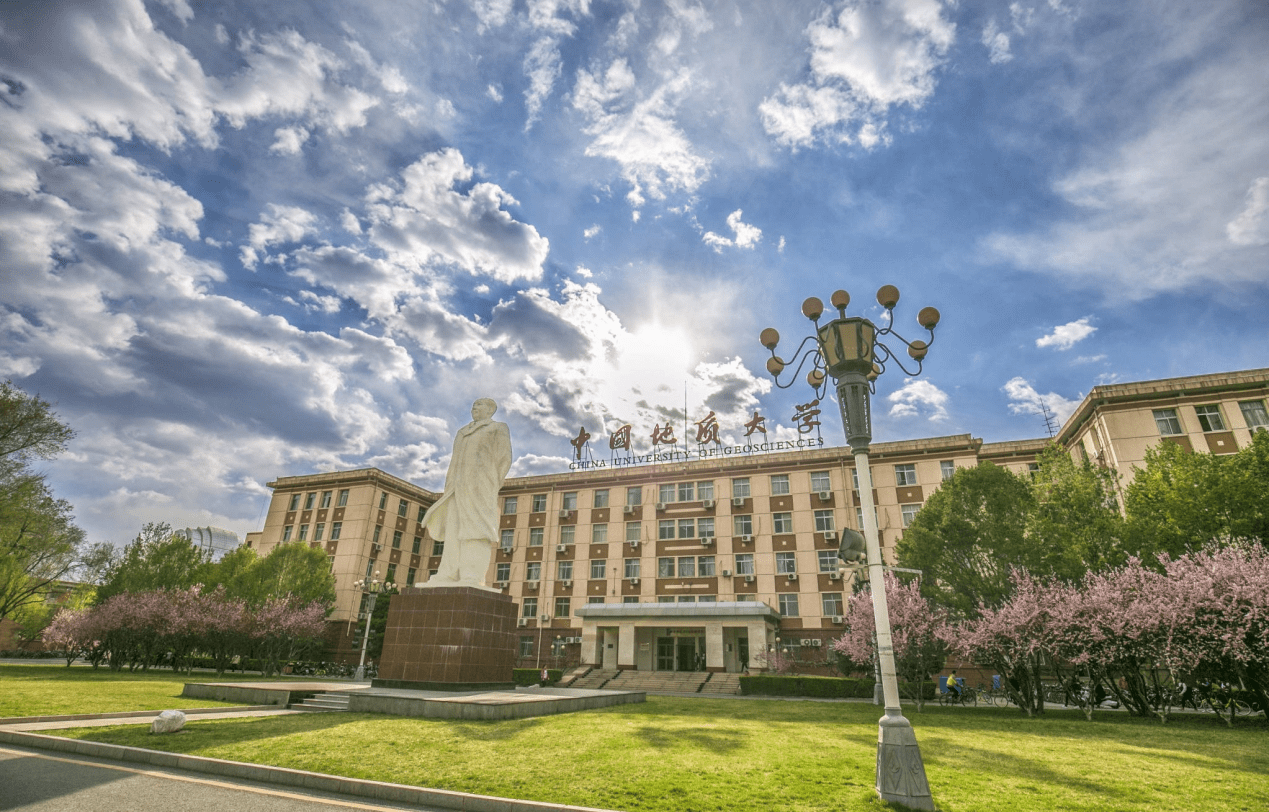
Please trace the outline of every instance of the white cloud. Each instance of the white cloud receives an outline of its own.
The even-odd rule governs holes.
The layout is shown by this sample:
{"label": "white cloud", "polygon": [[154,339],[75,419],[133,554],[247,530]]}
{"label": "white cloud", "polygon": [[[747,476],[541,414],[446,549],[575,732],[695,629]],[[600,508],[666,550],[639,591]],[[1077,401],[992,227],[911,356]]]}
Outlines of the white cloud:
{"label": "white cloud", "polygon": [[982,35],[982,44],[988,49],[990,63],[995,64],[1001,64],[1011,61],[1013,57],[1010,51],[1010,42],[1009,35],[998,29],[995,19],[990,19],[985,26]]}
{"label": "white cloud", "polygon": [[503,95],[501,89],[496,84],[489,84],[486,89],[486,95],[496,103],[501,103],[503,100]]}
{"label": "white cloud", "polygon": [[260,258],[260,252],[272,245],[297,242],[306,237],[316,233],[317,218],[312,213],[297,207],[269,204],[267,213],[262,216],[260,222],[252,224],[248,230],[248,245],[240,247],[240,259],[245,267],[252,270],[256,267]]}
{"label": "white cloud", "polygon": [[1040,394],[1031,383],[1019,375],[1008,381],[1002,388],[1011,401],[1008,407],[1011,414],[1042,414],[1042,405],[1046,407],[1056,416],[1060,423],[1069,418],[1079,404],[1079,400],[1070,400],[1056,393]]}
{"label": "white cloud", "polygon": [[1259,177],[1251,185],[1246,194],[1246,206],[1238,216],[1227,224],[1226,233],[1230,241],[1239,246],[1260,246],[1269,245],[1269,177]]}
{"label": "white cloud", "polygon": [[778,92],[764,100],[759,107],[765,129],[780,143],[795,148],[821,141],[859,142],[867,146],[885,141],[884,130],[889,109],[900,104],[918,109],[934,91],[934,77],[955,37],[955,26],[943,18],[944,7],[939,0],[882,0],[878,2],[848,0],[837,13],[827,12],[808,27],[810,81],[792,85],[782,84]]}
{"label": "white cloud", "polygon": [[760,241],[762,232],[759,228],[742,222],[742,210],[738,209],[727,217],[727,223],[735,235],[734,239],[723,237],[713,232],[706,232],[703,236],[703,241],[720,253],[723,247],[752,248]]}
{"label": "white cloud", "polygon": [[530,129],[539,116],[543,103],[553,90],[555,83],[562,74],[562,63],[557,41],[553,38],[545,37],[534,42],[525,58],[524,69],[529,85],[525,92],[526,116],[525,130]]}
{"label": "white cloud", "polygon": [[598,235],[602,231],[602,227],[598,224],[594,224],[584,229],[583,234],[584,238],[588,241]]}
{"label": "white cloud", "polygon": [[275,130],[275,141],[270,148],[270,152],[281,154],[298,155],[302,152],[303,145],[310,135],[309,131],[301,127],[286,127]]}
{"label": "white cloud", "polygon": [[915,417],[924,415],[932,422],[940,422],[949,418],[947,409],[948,395],[928,380],[905,379],[903,387],[886,398],[892,405],[888,414],[894,417]]}
{"label": "white cloud", "polygon": [[1063,325],[1056,326],[1051,333],[1035,340],[1036,347],[1054,347],[1059,350],[1069,350],[1077,343],[1091,336],[1098,329],[1088,323],[1091,317],[1085,317]]}

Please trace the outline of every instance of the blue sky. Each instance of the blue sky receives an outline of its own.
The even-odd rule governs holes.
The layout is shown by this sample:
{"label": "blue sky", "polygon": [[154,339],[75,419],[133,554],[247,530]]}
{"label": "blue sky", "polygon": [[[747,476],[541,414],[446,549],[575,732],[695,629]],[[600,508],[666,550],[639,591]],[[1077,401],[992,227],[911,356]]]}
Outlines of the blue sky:
{"label": "blue sky", "polygon": [[[799,314],[803,297],[850,290],[855,314],[878,317],[872,294],[886,282],[901,288],[897,325],[912,339],[918,309],[934,304],[944,317],[921,378],[891,370],[879,381],[874,431],[880,441],[969,432],[990,442],[1042,436],[1041,401],[1062,417],[1096,384],[1266,366],[1269,294],[1269,10],[1263,3],[1083,2],[564,0],[255,3],[117,0],[0,5],[0,374],[51,401],[79,435],[47,472],[93,540],[127,541],[146,520],[257,530],[273,477],[373,465],[428,487],[440,487],[452,438],[476,396],[494,396],[512,430],[516,474],[564,471],[579,425],[602,457],[608,432],[626,422],[646,452],[652,425],[717,413],[725,440],[738,442],[753,411],[766,415],[773,438],[796,436],[790,417],[808,390],[771,388],[756,334],[774,325],[791,345],[810,326]],[[824,439],[842,443],[839,420],[828,418]]]}

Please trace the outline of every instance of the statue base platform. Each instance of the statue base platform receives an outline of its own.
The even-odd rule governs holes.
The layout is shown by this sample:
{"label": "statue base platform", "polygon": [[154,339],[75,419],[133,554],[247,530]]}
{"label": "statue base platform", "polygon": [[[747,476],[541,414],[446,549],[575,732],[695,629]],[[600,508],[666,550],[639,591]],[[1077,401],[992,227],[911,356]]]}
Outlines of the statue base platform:
{"label": "statue base platform", "polygon": [[515,687],[512,674],[516,650],[516,606],[510,596],[474,587],[443,587],[425,588],[407,587],[392,598],[387,619],[383,649],[376,678],[372,684],[376,687],[423,690],[480,691]]}

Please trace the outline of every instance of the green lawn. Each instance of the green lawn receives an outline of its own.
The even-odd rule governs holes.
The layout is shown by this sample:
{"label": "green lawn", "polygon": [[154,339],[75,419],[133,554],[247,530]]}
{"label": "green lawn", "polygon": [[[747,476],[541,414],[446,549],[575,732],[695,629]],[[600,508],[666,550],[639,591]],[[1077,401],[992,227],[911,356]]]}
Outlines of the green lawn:
{"label": "green lawn", "polygon": [[63,715],[214,706],[233,704],[179,696],[186,681],[262,681],[259,675],[217,677],[214,673],[198,672],[191,678],[165,669],[143,673],[113,672],[104,667],[96,670],[85,667],[66,668],[63,661],[50,661],[50,664],[32,665],[0,664],[0,718],[27,716]]}
{"label": "green lawn", "polygon": [[[319,714],[217,721],[192,719],[183,733],[160,737],[134,726],[57,731],[59,735],[378,780],[504,796],[628,810],[876,810],[873,781],[878,710],[869,704],[650,697],[646,704],[509,722],[456,722],[358,714]],[[946,812],[977,810],[1165,810],[1214,812],[1269,809],[1269,724],[1243,721],[1231,731],[1211,716],[1192,716],[1164,724],[1109,713],[1090,724],[1076,711],[1056,711],[1041,720],[1027,720],[1011,709],[934,708],[912,714],[937,806]]]}

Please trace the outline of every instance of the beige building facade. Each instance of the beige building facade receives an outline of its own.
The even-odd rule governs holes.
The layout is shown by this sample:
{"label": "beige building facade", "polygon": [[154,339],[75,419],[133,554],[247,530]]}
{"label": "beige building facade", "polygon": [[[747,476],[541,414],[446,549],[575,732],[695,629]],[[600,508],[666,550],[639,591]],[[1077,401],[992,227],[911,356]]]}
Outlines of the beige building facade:
{"label": "beige building facade", "polygon": [[[841,633],[842,605],[851,587],[838,570],[836,556],[841,528],[861,529],[862,511],[849,448],[812,446],[794,450],[636,466],[592,467],[557,474],[506,479],[500,495],[500,539],[486,579],[518,604],[519,662],[532,666],[578,661],[606,668],[735,672],[765,668],[767,653],[778,646],[809,660]],[[282,542],[324,547],[338,585],[331,635],[339,654],[349,658],[355,647],[351,637],[363,599],[353,582],[368,576],[403,584],[425,582],[438,568],[443,545],[428,538],[419,522],[438,495],[376,469],[278,478],[263,530],[246,539],[263,554]],[[1269,369],[1096,388],[1084,399],[1056,439],[1074,453],[1119,470],[1127,482],[1152,443],[1171,440],[1194,450],[1231,453],[1249,443],[1252,430],[1264,428]],[[921,506],[956,469],[986,461],[1023,473],[1032,469],[1048,438],[988,444],[967,434],[872,445],[870,462],[883,555],[892,562],[895,545]]]}

